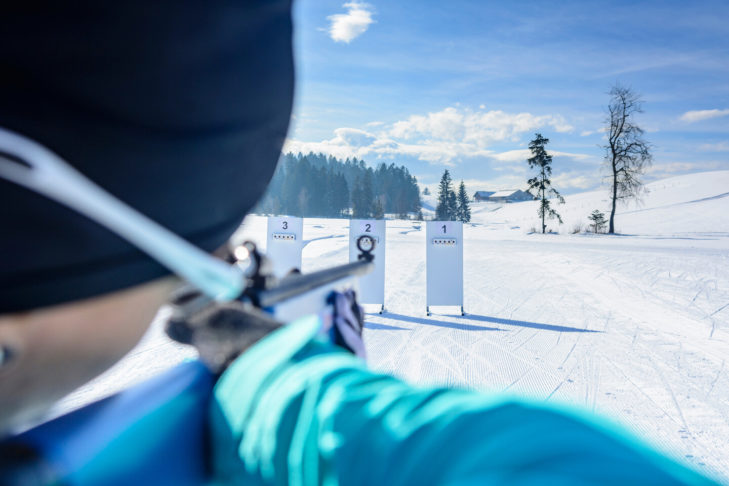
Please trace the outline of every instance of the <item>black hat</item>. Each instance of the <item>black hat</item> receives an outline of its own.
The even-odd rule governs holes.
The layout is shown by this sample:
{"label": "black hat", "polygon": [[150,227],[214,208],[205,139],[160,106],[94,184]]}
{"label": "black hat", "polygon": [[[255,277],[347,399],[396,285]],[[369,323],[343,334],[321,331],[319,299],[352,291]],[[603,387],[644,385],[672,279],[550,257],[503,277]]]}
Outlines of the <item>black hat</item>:
{"label": "black hat", "polygon": [[[3,27],[0,31],[0,125],[42,144],[113,195],[194,244],[210,252],[224,243],[264,192],[278,160],[290,118],[293,90],[290,1],[262,1],[158,2],[75,2],[73,9],[51,1],[22,3],[3,8]],[[0,314],[56,304],[110,292],[157,278],[170,272],[117,235],[65,207],[31,191],[0,179]]]}

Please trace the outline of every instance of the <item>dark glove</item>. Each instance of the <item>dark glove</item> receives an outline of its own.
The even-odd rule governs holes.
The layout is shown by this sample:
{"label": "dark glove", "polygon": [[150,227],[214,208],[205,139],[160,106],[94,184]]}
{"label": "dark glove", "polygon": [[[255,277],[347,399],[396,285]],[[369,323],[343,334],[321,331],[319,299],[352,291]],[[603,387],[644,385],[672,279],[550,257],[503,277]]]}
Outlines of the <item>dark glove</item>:
{"label": "dark glove", "polygon": [[358,304],[356,300],[356,295],[354,291],[350,290],[343,293],[336,292],[331,295],[328,302],[333,305],[333,316],[331,328],[329,332],[333,334],[333,339],[334,343],[350,351],[363,359],[366,359],[366,354],[364,342],[362,336],[364,325],[364,313],[362,309]]}
{"label": "dark glove", "polygon": [[237,301],[225,302],[216,302],[206,298],[193,288],[188,287],[180,290],[173,296],[168,307],[170,313],[165,330],[169,337],[178,342],[192,345],[198,350],[201,360],[215,373],[221,372],[238,356],[262,338],[283,325],[266,313],[248,304]]}

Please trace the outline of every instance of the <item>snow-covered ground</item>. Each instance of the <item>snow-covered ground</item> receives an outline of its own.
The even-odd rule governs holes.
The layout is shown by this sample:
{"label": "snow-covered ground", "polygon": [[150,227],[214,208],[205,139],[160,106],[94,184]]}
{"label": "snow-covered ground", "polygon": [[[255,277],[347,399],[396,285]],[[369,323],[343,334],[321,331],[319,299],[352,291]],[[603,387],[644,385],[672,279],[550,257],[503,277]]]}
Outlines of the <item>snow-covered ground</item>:
{"label": "snow-covered ground", "polygon": [[[425,316],[425,230],[409,221],[394,220],[387,223],[386,315],[368,314],[365,338],[372,367],[423,384],[434,383],[527,395],[548,401],[570,402],[611,417],[659,447],[707,472],[729,479],[729,346],[729,170],[669,178],[650,184],[642,205],[621,208],[616,218],[619,236],[570,233],[577,224],[586,225],[592,209],[608,210],[606,191],[569,195],[566,205],[557,207],[566,224],[548,224],[561,234],[530,234],[531,227],[539,227],[535,202],[500,205],[474,204],[473,223],[464,227],[465,318],[457,314],[457,308],[435,308],[433,316]],[[61,408],[72,407],[151,375],[191,354],[187,349],[171,344],[154,325],[148,336],[120,365],[65,400]],[[348,220],[306,219],[304,229],[304,272],[348,261]],[[247,217],[241,234],[265,246],[265,217]]]}

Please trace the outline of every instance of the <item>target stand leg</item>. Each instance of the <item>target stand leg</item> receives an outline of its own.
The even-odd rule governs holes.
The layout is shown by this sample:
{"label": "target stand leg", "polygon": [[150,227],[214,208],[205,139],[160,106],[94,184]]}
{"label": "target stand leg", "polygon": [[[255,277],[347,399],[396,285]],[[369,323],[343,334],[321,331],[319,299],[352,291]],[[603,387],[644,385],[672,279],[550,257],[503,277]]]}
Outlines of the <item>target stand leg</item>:
{"label": "target stand leg", "polygon": [[427,316],[431,316],[431,313],[429,309],[429,306],[426,306],[426,314]]}
{"label": "target stand leg", "polygon": [[379,313],[381,316],[385,311],[384,304],[382,304]]}
{"label": "target stand leg", "polygon": [[465,312],[463,306],[461,306],[461,316],[465,316]]}

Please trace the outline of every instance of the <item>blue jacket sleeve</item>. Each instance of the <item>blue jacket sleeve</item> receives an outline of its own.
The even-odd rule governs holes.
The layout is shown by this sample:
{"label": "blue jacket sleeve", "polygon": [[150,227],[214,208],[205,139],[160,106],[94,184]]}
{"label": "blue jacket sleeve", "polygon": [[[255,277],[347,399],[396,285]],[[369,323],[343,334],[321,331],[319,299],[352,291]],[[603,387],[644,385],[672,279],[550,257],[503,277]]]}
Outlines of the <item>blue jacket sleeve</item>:
{"label": "blue jacket sleeve", "polygon": [[263,339],[231,365],[216,385],[211,413],[210,447],[214,484],[349,485],[382,485],[445,484],[449,485],[526,484],[715,484],[710,480],[647,447],[614,426],[577,412],[532,402],[462,390],[415,387],[393,377],[368,370],[362,361],[318,338],[319,320],[313,317],[298,321]]}

